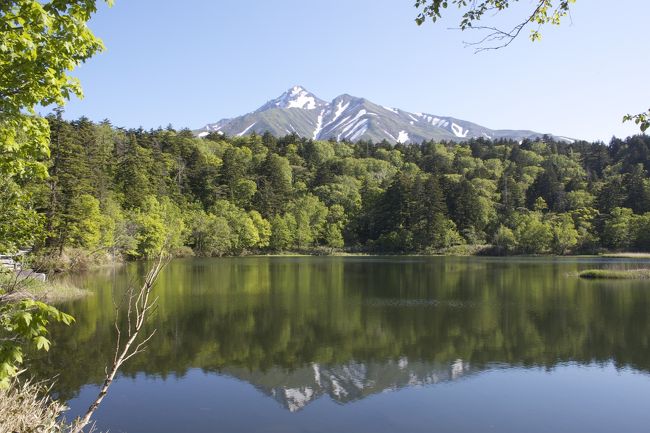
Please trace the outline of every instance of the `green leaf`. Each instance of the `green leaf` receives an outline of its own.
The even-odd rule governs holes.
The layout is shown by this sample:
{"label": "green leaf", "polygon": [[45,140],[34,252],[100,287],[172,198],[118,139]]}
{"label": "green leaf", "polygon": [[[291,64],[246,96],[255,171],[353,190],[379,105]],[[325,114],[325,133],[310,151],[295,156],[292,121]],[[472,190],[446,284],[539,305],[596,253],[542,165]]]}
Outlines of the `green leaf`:
{"label": "green leaf", "polygon": [[42,350],[49,351],[50,345],[50,341],[46,338],[42,336],[37,336],[33,340],[38,350]]}

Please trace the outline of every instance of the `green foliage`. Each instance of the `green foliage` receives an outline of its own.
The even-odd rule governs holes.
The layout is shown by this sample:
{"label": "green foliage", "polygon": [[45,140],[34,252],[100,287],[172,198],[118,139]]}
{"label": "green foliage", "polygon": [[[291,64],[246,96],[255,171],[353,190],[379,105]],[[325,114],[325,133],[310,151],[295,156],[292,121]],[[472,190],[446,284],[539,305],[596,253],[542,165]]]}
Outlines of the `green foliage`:
{"label": "green foliage", "polygon": [[576,230],[578,234],[578,248],[584,251],[593,252],[597,250],[600,241],[598,233],[595,226],[595,222],[599,215],[599,211],[591,207],[584,207],[571,212],[571,215],[574,221]]}
{"label": "green foliage", "polygon": [[[44,215],[35,213],[30,193],[47,174],[47,160],[49,153],[50,126],[47,120],[36,116],[36,107],[54,104],[61,106],[73,95],[82,96],[81,88],[77,80],[69,75],[70,71],[103,48],[101,41],[95,37],[86,24],[97,8],[95,0],[8,0],[0,3],[0,242],[0,252],[13,251],[20,247],[30,246],[41,239]],[[52,320],[70,324],[73,318],[44,303],[32,300],[13,301],[3,296],[15,289],[4,285],[0,287],[0,386],[6,387],[23,361],[23,347],[29,345],[39,350],[49,350],[46,325]],[[47,226],[48,231],[57,230],[60,251],[68,238],[85,247],[94,247],[100,240],[100,222],[99,201],[91,195],[80,194],[60,209],[58,202],[51,206]],[[74,176],[69,163],[60,177],[55,172],[55,179]],[[89,176],[77,177],[76,182],[80,184]],[[66,150],[73,150],[73,146],[66,146]]]}
{"label": "green foliage", "polygon": [[[523,27],[529,24],[534,24],[540,27],[545,24],[559,25],[563,17],[568,14],[571,5],[576,0],[539,0],[535,1],[529,14],[508,33],[500,31],[495,31],[493,27],[482,27],[480,22],[486,16],[491,17],[493,13],[505,10],[519,0],[484,0],[473,2],[465,0],[416,0],[415,6],[421,10],[416,19],[418,25],[423,24],[428,17],[434,22],[442,17],[442,10],[453,4],[464,11],[460,22],[460,30],[479,28],[492,30],[496,36],[501,36],[500,40],[516,37]],[[530,37],[533,41],[541,39],[541,33],[537,29],[531,31]]]}
{"label": "green foliage", "polygon": [[643,280],[650,279],[650,270],[646,269],[618,270],[595,269],[593,270],[586,270],[579,273],[579,277],[587,279],[641,279]]}
{"label": "green foliage", "polygon": [[271,219],[271,227],[270,248],[274,251],[280,251],[287,250],[293,246],[294,242],[294,231],[296,224],[295,218],[289,214],[285,214],[284,216],[276,215]]}
{"label": "green foliage", "polygon": [[196,254],[202,256],[222,256],[229,253],[231,249],[231,230],[226,219],[206,212],[202,210],[197,210],[190,213],[188,218],[189,222],[189,241],[190,245]]}
{"label": "green foliage", "polygon": [[650,110],[647,112],[641,113],[634,115],[629,114],[625,115],[623,121],[625,122],[632,121],[639,126],[640,130],[644,132],[650,128]]}
{"label": "green foliage", "polygon": [[259,248],[264,248],[269,246],[271,235],[271,224],[265,219],[261,215],[258,211],[252,210],[248,214],[258,234],[258,241],[256,246]]}
{"label": "green foliage", "polygon": [[608,247],[615,249],[625,249],[630,247],[633,243],[632,228],[634,217],[634,215],[631,209],[617,207],[612,210],[605,222],[603,232],[603,240]]}
{"label": "green foliage", "polygon": [[551,222],[552,241],[551,246],[552,251],[556,254],[563,255],[567,253],[578,245],[579,234],[575,227],[574,222],[570,215],[566,214],[562,214],[555,217]]}
{"label": "green foliage", "polygon": [[496,232],[492,241],[495,247],[500,251],[507,254],[515,252],[517,247],[517,240],[513,231],[507,226],[501,225]]}
{"label": "green foliage", "polygon": [[[38,238],[38,226],[44,226],[46,241],[36,241],[36,249],[57,252],[66,248],[105,249],[135,259],[154,255],[162,247],[174,252],[190,246],[197,255],[214,256],[318,249],[395,252],[438,252],[460,244],[483,245],[492,240],[499,254],[596,252],[603,247],[650,250],[644,214],[650,211],[650,160],[650,137],[638,136],[603,144],[553,142],[549,139],[525,142],[469,140],[465,143],[426,142],[418,145],[316,142],[295,136],[195,139],[189,131],[161,130],[122,130],[83,119],[66,123],[60,115],[48,117],[54,138],[48,179],[18,178],[6,184],[5,203],[21,203],[25,217],[12,205],[7,213],[0,212],[0,230],[8,231],[13,221],[9,216],[36,218],[34,228],[24,232],[25,240],[12,243],[14,248]],[[617,230],[618,208],[631,208],[630,223]]]}
{"label": "green foliage", "polygon": [[257,246],[260,242],[260,236],[257,228],[250,215],[244,210],[238,207],[234,204],[225,200],[218,200],[210,211],[218,216],[223,218],[227,221],[231,231],[230,243],[231,247],[231,252],[235,254],[240,254],[248,250]]}
{"label": "green foliage", "polygon": [[7,176],[32,170],[43,175],[45,170],[39,159],[48,155],[49,132],[47,122],[36,115],[35,108],[39,105],[46,106],[52,104],[64,105],[71,95],[82,96],[79,82],[70,76],[69,72],[103,48],[101,41],[94,36],[86,24],[96,9],[96,2],[92,0],[61,0],[51,1],[23,0],[8,0],[0,4],[0,107],[0,175]]}
{"label": "green foliage", "polygon": [[72,246],[77,246],[90,249],[97,248],[102,237],[102,225],[105,221],[100,212],[99,200],[88,194],[83,194],[72,204],[71,211],[75,222],[68,227]]}
{"label": "green foliage", "polygon": [[295,245],[299,248],[307,248],[318,244],[318,241],[323,237],[328,211],[327,207],[316,197],[312,195],[305,195],[296,200],[290,205],[289,210],[295,221],[295,236],[294,234]]}
{"label": "green foliage", "polygon": [[184,245],[186,233],[185,226],[180,209],[167,197],[163,197],[160,202],[153,196],[147,196],[144,200],[143,207],[131,211],[130,220],[132,224],[131,230],[134,241],[134,249],[125,253],[130,256],[136,258],[151,258],[157,256],[162,251],[171,251]]}
{"label": "green foliage", "polygon": [[[10,302],[0,300],[0,388],[5,388],[10,384],[10,379],[16,375],[20,366],[24,360],[24,349],[29,346],[39,350],[49,350],[50,341],[47,337],[48,333],[47,326],[51,321],[60,322],[68,325],[74,321],[73,317],[61,312],[54,307],[39,301],[28,299]],[[7,282],[3,280],[0,289],[0,296],[7,293]]]}
{"label": "green foliage", "polygon": [[522,213],[515,217],[514,230],[513,230],[517,244],[521,252],[528,254],[539,254],[547,252],[550,248],[553,241],[553,232],[549,224],[544,221],[542,214],[538,211]]}
{"label": "green foliage", "polygon": [[0,253],[15,252],[21,247],[28,246],[41,239],[43,235],[43,227],[45,220],[45,216],[36,212],[32,202],[31,197],[14,182],[10,179],[4,177],[0,177]]}

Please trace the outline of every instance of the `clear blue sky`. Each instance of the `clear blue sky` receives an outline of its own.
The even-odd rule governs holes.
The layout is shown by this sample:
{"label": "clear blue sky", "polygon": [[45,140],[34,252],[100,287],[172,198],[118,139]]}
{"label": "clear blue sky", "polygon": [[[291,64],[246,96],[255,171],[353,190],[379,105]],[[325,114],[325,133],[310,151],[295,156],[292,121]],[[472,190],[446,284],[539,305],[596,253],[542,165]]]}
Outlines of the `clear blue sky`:
{"label": "clear blue sky", "polygon": [[81,80],[86,97],[67,104],[67,119],[85,115],[94,120],[110,119],[115,126],[152,128],[168,125],[197,128],[211,122],[249,112],[298,83],[327,101],[342,93],[366,97],[374,102],[413,111],[453,116],[489,127],[527,129],[592,140],[609,141],[612,135],[626,136],[638,131],[633,125],[620,123],[624,113],[646,111],[650,105],[650,56],[647,50],[647,20],[650,15],[650,0],[577,0],[571,18],[561,27],[546,27],[541,43],[531,43],[525,35],[506,49],[476,55],[461,42],[475,40],[479,34],[449,30],[459,22],[451,15],[439,23],[416,27],[414,0],[275,0],[271,1],[213,0],[116,0],[112,8],[102,7],[90,24],[95,33],[104,40],[107,49],[74,72]]}

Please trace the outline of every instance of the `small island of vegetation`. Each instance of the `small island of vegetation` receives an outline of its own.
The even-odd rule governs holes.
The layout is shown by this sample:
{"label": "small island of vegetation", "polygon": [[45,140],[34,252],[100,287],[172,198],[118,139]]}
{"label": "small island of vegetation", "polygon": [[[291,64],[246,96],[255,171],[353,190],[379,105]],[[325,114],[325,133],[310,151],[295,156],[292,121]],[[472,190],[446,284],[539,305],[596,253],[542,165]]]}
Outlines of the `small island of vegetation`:
{"label": "small island of vegetation", "polygon": [[650,269],[638,269],[622,270],[600,269],[594,269],[590,270],[586,270],[579,273],[579,278],[590,279],[650,279]]}

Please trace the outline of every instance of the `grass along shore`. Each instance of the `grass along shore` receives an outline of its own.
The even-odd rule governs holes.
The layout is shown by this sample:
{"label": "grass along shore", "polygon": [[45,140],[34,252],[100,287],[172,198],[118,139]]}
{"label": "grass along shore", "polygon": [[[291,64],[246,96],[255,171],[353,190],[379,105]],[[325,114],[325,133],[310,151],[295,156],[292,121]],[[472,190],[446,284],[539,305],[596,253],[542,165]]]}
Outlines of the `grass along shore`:
{"label": "grass along shore", "polygon": [[0,274],[0,295],[13,300],[30,298],[35,299],[49,303],[55,303],[62,302],[87,296],[92,292],[89,291],[61,281],[53,280],[42,281],[29,277],[21,277],[17,278],[13,275],[5,274]]}
{"label": "grass along shore", "polygon": [[628,252],[623,252],[619,253],[606,253],[601,255],[601,257],[608,258],[617,258],[640,259],[650,259],[650,253]]}

